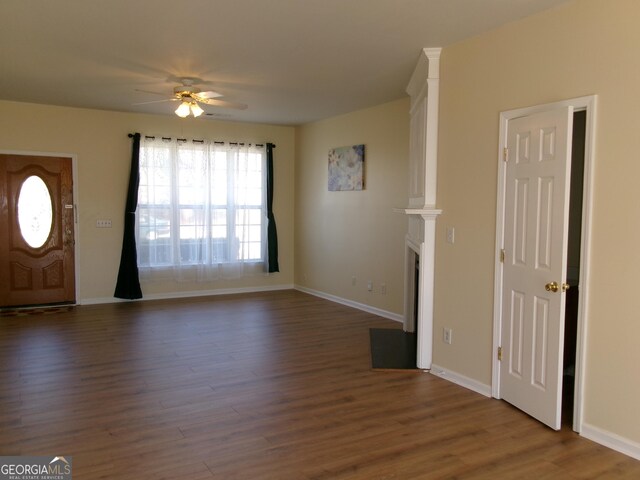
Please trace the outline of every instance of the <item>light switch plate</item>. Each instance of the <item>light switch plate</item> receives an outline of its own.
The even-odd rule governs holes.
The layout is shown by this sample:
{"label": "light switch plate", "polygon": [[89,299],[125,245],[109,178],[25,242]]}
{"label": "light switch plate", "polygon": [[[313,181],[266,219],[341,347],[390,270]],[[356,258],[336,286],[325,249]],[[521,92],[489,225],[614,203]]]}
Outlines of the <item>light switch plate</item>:
{"label": "light switch plate", "polygon": [[101,219],[96,221],[96,228],[112,228],[112,220],[110,219]]}
{"label": "light switch plate", "polygon": [[454,244],[455,240],[455,228],[453,227],[447,227],[446,233],[447,239],[447,243]]}

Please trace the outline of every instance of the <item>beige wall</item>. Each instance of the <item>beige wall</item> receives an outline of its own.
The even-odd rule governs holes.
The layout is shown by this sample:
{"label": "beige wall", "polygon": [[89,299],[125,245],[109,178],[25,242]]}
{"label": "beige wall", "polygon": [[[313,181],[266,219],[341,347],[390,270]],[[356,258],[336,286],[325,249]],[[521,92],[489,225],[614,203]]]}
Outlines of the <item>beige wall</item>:
{"label": "beige wall", "polygon": [[[640,315],[637,303],[640,250],[639,128],[640,42],[640,3],[636,0],[579,0],[444,49],[441,64],[440,131],[439,142],[438,205],[445,213],[438,219],[436,253],[435,342],[434,360],[437,364],[489,385],[491,381],[493,286],[499,111],[593,94],[598,94],[592,248],[586,371],[585,423],[640,443],[640,384],[635,367],[640,363]],[[453,328],[453,345],[445,345],[440,341],[443,325]],[[456,244],[445,243],[445,227],[456,227]]]}
{"label": "beige wall", "polygon": [[[396,314],[403,314],[404,237],[407,229],[407,221],[404,215],[393,212],[393,207],[406,207],[407,201],[409,136],[408,131],[408,98],[299,127],[296,134],[296,199],[295,280],[299,285]],[[328,153],[330,148],[365,143],[365,190],[352,192],[329,192],[327,187]],[[373,292],[367,292],[367,280],[373,281]],[[387,294],[381,294],[379,286],[386,282]],[[356,285],[351,284],[355,275]]]}
{"label": "beige wall", "polygon": [[[492,331],[498,120],[501,111],[591,94],[598,94],[592,248],[586,371],[585,422],[640,444],[640,388],[635,367],[640,363],[640,314],[635,300],[640,268],[640,173],[638,125],[640,72],[640,28],[640,3],[636,0],[579,0],[443,49],[441,65],[438,207],[445,211],[437,221],[434,363],[488,385],[491,381]],[[0,102],[0,149],[77,154],[78,161],[80,299],[106,299],[112,296],[118,264],[130,148],[129,132],[276,142],[276,205],[282,273],[271,278],[259,277],[237,283],[144,285],[145,292],[156,293],[294,283],[294,220],[295,224],[295,282],[299,285],[401,315],[406,218],[391,209],[407,204],[408,103],[405,99],[296,128],[227,123]],[[327,153],[329,148],[360,143],[366,144],[366,189],[361,192],[327,192]],[[453,329],[453,345],[444,345],[440,339],[443,325]],[[112,218],[115,226],[110,230],[94,228],[97,218]],[[456,227],[456,244],[445,243],[445,228]],[[366,292],[366,280],[374,281],[374,293]],[[380,294],[380,283],[387,283],[387,295]]]}
{"label": "beige wall", "polygon": [[[206,119],[180,119],[176,117],[121,113],[28,104],[0,101],[0,151],[14,151],[66,153],[77,156],[78,217],[79,221],[77,238],[79,283],[77,287],[77,300],[82,301],[110,301],[113,297],[122,241],[124,208],[130,165],[131,141],[126,134],[136,131],[145,134],[251,142],[271,142],[278,145],[274,152],[275,185],[274,210],[278,227],[281,273],[269,276],[260,275],[239,280],[205,283],[142,283],[143,294],[151,296],[161,294],[249,287],[293,285],[293,188],[295,136],[295,128],[252,124],[210,121]],[[113,229],[99,229],[95,227],[97,219],[113,219]]]}

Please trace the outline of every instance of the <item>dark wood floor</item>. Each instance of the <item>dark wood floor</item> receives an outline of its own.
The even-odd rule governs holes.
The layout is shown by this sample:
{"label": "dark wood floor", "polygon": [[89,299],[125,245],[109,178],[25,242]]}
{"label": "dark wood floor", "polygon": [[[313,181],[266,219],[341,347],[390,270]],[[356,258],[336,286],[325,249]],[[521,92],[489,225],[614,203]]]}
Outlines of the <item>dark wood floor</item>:
{"label": "dark wood floor", "polygon": [[555,433],[505,403],[478,395],[430,374],[370,371],[369,327],[399,327],[395,323],[295,291],[247,295],[78,307],[70,312],[44,316],[0,318],[0,455],[72,455],[75,480],[111,479],[154,480],[165,479],[411,479],[468,478],[533,479],[640,478],[640,462],[591,442],[567,430]]}

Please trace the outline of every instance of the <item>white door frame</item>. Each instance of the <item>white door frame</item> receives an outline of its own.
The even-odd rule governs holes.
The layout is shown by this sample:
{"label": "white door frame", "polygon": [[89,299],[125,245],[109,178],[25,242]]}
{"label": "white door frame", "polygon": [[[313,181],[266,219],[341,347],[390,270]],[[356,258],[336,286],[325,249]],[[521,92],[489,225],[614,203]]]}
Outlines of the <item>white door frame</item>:
{"label": "white door frame", "polygon": [[497,357],[498,348],[501,344],[502,314],[503,266],[500,260],[500,254],[504,244],[506,164],[503,160],[503,152],[507,142],[508,122],[512,119],[562,107],[573,106],[575,111],[586,111],[585,153],[584,164],[580,267],[579,281],[580,291],[578,309],[574,408],[573,413],[573,430],[580,433],[583,422],[583,404],[584,382],[587,347],[586,343],[588,322],[589,277],[593,192],[593,182],[595,151],[595,136],[597,96],[593,95],[558,102],[501,112],[500,119],[497,195],[494,294],[493,348],[492,361],[492,396],[500,400],[500,362]]}
{"label": "white door frame", "polygon": [[70,158],[72,162],[72,180],[73,184],[72,188],[73,196],[74,218],[74,292],[75,304],[79,305],[81,302],[78,296],[78,288],[80,284],[78,261],[79,261],[80,237],[78,205],[79,200],[78,193],[78,160],[76,154],[51,152],[11,150],[4,150],[0,149],[0,154],[29,156],[48,157],[59,157]]}

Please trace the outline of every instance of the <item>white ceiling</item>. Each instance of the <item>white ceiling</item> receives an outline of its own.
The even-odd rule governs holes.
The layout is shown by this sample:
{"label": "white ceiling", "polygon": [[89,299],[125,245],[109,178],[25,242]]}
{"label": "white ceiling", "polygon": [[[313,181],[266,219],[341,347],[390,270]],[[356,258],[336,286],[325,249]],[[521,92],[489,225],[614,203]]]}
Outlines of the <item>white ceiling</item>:
{"label": "white ceiling", "polygon": [[109,110],[173,115],[176,103],[133,104],[163,98],[138,89],[160,92],[169,97],[178,77],[191,76],[209,81],[201,89],[220,91],[226,100],[249,104],[244,112],[208,106],[209,118],[294,125],[325,118],[401,98],[422,48],[448,45],[516,19],[561,4],[567,0],[103,0],[0,0],[0,99]]}

